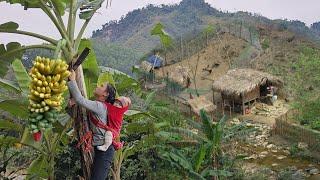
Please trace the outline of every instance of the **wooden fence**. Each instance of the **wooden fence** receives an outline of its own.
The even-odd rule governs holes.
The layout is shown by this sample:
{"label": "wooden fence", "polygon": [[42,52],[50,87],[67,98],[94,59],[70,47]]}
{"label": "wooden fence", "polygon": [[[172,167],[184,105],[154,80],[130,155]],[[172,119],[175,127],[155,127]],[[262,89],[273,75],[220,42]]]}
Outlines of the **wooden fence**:
{"label": "wooden fence", "polygon": [[315,152],[315,153],[318,157],[316,158],[320,158],[320,132],[315,130],[309,129],[300,125],[292,123],[292,120],[295,113],[291,111],[289,111],[289,112],[283,115],[278,118],[276,118],[276,122],[274,130],[274,133],[283,137],[290,140],[290,141],[298,143],[299,142],[303,142],[308,144],[309,148],[310,151]]}

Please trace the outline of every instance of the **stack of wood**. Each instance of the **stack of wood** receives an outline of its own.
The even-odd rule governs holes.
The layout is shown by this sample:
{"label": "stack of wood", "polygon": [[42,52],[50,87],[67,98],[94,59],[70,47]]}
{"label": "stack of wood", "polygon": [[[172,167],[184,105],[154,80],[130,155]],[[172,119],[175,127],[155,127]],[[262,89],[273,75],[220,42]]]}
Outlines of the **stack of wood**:
{"label": "stack of wood", "polygon": [[141,65],[140,66],[142,70],[146,72],[151,72],[149,71],[153,70],[153,65],[150,63],[146,61],[142,61]]}
{"label": "stack of wood", "polygon": [[210,113],[216,110],[216,107],[211,101],[207,100],[205,96],[199,96],[201,97],[197,97],[193,99],[189,99],[188,102],[188,103],[190,106],[192,110],[195,114],[200,115],[200,110],[203,109],[208,113]]}

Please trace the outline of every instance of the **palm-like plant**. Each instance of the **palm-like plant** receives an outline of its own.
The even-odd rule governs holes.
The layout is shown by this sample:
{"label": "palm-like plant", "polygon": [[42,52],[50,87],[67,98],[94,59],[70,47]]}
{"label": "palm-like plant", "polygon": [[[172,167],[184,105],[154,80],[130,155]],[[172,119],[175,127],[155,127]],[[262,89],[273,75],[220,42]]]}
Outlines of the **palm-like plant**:
{"label": "palm-like plant", "polygon": [[[164,159],[169,161],[175,166],[188,172],[189,175],[198,179],[203,179],[206,177],[228,177],[232,175],[232,173],[222,167],[219,160],[223,155],[222,143],[227,142],[230,138],[235,136],[239,134],[243,134],[244,132],[243,128],[245,127],[243,123],[234,126],[230,128],[226,126],[226,119],[224,116],[218,123],[213,123],[210,119],[206,114],[204,110],[200,111],[201,122],[197,122],[193,120],[187,120],[188,124],[191,126],[192,130],[181,128],[182,127],[171,128],[170,132],[174,134],[182,135],[185,140],[176,142],[176,144],[184,144],[188,146],[193,145],[197,145],[198,147],[192,158],[189,158],[176,149],[169,152],[165,152],[163,155]],[[209,164],[205,165],[205,161],[209,159]],[[239,157],[234,158],[238,159]]]}

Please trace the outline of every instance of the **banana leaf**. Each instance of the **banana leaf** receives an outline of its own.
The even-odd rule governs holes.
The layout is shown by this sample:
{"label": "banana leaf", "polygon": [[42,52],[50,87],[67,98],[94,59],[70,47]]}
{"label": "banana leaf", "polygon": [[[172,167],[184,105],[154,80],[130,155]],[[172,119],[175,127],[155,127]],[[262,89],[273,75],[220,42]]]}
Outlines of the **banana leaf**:
{"label": "banana leaf", "polygon": [[27,95],[29,92],[29,85],[31,81],[31,79],[21,61],[22,60],[15,59],[12,64],[12,67],[14,71],[16,79],[17,79],[19,86],[23,93],[23,94]]}
{"label": "banana leaf", "polygon": [[11,130],[17,131],[22,133],[23,131],[23,126],[12,121],[8,120],[0,120],[0,129]]}
{"label": "banana leaf", "polygon": [[97,82],[99,74],[99,70],[96,58],[94,51],[92,47],[91,41],[87,39],[82,39],[80,43],[79,49],[78,52],[82,52],[86,47],[90,49],[91,49],[90,53],[82,64],[84,76],[86,87],[87,94],[89,98],[92,98],[94,94],[93,95],[94,90],[97,85]]}
{"label": "banana leaf", "polygon": [[33,160],[29,167],[27,171],[27,175],[28,174],[26,178],[28,180],[35,179],[48,178],[48,174],[49,175],[47,171],[49,164],[45,155],[41,154],[34,160]]}
{"label": "banana leaf", "polygon": [[16,117],[18,117],[22,119],[27,119],[29,115],[29,111],[27,107],[28,107],[28,102],[26,98],[25,99],[21,99],[7,100],[0,101],[0,109],[10,113],[12,115]]}

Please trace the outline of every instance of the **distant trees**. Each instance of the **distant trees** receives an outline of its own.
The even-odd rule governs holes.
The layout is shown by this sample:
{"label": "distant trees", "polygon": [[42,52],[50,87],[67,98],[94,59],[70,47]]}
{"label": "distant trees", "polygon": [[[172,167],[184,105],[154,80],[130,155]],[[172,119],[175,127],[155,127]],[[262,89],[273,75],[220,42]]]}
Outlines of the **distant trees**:
{"label": "distant trees", "polygon": [[98,63],[101,66],[105,66],[113,68],[121,71],[128,74],[131,74],[131,70],[132,66],[136,65],[138,61],[142,55],[142,53],[126,47],[112,43],[105,42],[101,40],[93,39],[93,48],[94,48]]}

